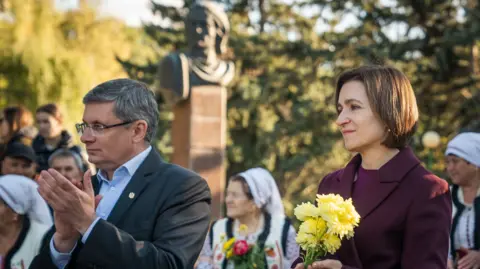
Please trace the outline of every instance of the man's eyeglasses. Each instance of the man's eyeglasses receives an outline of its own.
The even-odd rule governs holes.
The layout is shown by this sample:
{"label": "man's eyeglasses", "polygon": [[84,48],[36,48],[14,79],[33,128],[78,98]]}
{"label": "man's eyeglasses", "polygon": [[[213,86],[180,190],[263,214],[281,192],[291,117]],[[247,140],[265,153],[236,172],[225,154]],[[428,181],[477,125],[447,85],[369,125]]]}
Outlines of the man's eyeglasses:
{"label": "man's eyeglasses", "polygon": [[75,125],[78,134],[82,136],[86,129],[90,129],[92,131],[92,135],[97,136],[97,135],[101,135],[104,131],[104,130],[120,126],[123,126],[131,123],[134,121],[126,121],[128,122],[117,123],[119,124],[107,125],[97,123],[90,125],[86,123],[80,123]]}

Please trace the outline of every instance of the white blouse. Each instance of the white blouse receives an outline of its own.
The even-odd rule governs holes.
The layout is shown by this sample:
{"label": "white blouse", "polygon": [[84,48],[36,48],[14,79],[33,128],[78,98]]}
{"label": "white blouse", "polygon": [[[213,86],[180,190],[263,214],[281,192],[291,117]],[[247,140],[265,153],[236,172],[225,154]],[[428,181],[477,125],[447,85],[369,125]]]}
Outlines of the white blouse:
{"label": "white blouse", "polygon": [[[457,195],[459,202],[465,206],[465,208],[459,217],[455,231],[453,231],[453,246],[455,250],[462,247],[467,249],[471,249],[474,247],[475,229],[475,210],[473,204],[465,203],[462,189],[458,187]],[[452,218],[456,215],[457,209],[453,203],[452,214]],[[449,251],[449,258],[452,259],[455,258],[451,256],[451,251]],[[480,195],[480,188],[477,193],[478,198]]]}
{"label": "white blouse", "polygon": [[465,204],[465,208],[459,217],[457,226],[453,236],[454,240],[454,249],[458,249],[462,247],[468,249],[472,249],[474,246],[474,239],[475,217],[475,212],[473,206]]}
{"label": "white blouse", "polygon": [[[195,269],[213,269],[212,259],[213,253],[211,246],[210,237],[211,236],[207,235]],[[299,255],[299,247],[296,242],[296,232],[293,226],[290,226],[287,236],[286,247],[286,259],[290,261],[294,261]],[[248,243],[252,243],[256,242],[258,237],[262,232],[264,228],[264,217],[260,218],[259,228],[254,233],[247,235],[246,239]],[[239,225],[239,221],[235,219],[232,231],[234,236],[234,237],[238,237]],[[284,269],[290,269],[290,264],[285,264]]]}

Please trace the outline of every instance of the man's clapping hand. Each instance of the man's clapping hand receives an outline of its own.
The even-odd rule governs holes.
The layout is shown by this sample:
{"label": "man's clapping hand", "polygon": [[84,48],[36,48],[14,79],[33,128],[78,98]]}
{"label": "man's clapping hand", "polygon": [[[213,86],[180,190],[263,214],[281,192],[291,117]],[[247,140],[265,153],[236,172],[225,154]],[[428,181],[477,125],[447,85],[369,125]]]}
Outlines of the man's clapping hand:
{"label": "man's clapping hand", "polygon": [[95,209],[98,205],[102,197],[98,194],[95,198],[91,178],[91,173],[89,169],[84,175],[83,182],[74,181],[70,181],[54,169],[41,172],[40,177],[38,181],[40,194],[54,210],[54,218],[56,231],[54,235],[54,243],[55,247],[58,251],[63,253],[71,251],[82,234],[84,234],[95,219]]}

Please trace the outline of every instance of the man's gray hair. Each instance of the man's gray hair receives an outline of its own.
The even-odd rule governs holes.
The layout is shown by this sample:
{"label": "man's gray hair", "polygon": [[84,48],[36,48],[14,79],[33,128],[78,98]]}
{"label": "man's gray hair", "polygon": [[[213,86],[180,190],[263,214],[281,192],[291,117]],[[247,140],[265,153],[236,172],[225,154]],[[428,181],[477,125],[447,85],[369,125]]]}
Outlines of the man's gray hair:
{"label": "man's gray hair", "polygon": [[145,139],[149,144],[155,136],[157,129],[159,117],[159,112],[154,93],[150,90],[146,84],[132,79],[115,79],[103,83],[95,87],[86,94],[83,99],[84,104],[99,102],[115,102],[114,108],[114,112],[117,117],[123,121],[145,120],[148,126]]}
{"label": "man's gray hair", "polygon": [[88,168],[86,164],[82,158],[81,155],[76,152],[75,151],[63,148],[61,148],[57,150],[49,157],[48,162],[49,167],[52,167],[54,160],[58,158],[66,158],[70,157],[73,158],[76,165],[82,172],[86,172],[87,168]]}

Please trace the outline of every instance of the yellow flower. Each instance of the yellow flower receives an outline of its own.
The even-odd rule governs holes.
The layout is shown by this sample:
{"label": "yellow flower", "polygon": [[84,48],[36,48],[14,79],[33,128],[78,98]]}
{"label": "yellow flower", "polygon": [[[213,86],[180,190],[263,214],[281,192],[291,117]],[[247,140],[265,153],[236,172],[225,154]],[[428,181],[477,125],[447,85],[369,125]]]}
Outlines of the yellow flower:
{"label": "yellow flower", "polygon": [[341,240],[336,236],[330,233],[328,233],[324,235],[323,242],[322,242],[326,251],[331,254],[333,254],[340,248],[341,244]]}
{"label": "yellow flower", "polygon": [[244,224],[241,224],[239,227],[239,234],[243,236],[246,236],[248,231],[248,226]]}
{"label": "yellow flower", "polygon": [[317,245],[325,232],[327,228],[326,224],[324,220],[320,218],[309,218],[300,225],[298,234],[296,239],[298,244],[302,246],[303,249]]}
{"label": "yellow flower", "polygon": [[341,239],[346,236],[347,238],[353,236],[354,227],[358,226],[360,219],[360,215],[356,212],[351,200],[352,199],[348,199],[344,201],[342,197],[338,195],[330,194],[328,195],[317,195],[317,199],[319,211],[321,216],[327,223],[330,232],[339,236],[340,240]]}
{"label": "yellow flower", "polygon": [[224,245],[223,247],[224,251],[226,251],[230,249],[234,243],[235,241],[235,237],[233,237],[227,241]]}
{"label": "yellow flower", "polygon": [[336,222],[337,218],[336,213],[339,209],[339,204],[343,203],[343,199],[341,196],[332,194],[327,194],[329,195],[317,195],[317,199],[316,199],[319,212],[319,214],[327,223],[331,223]]}
{"label": "yellow flower", "polygon": [[319,211],[317,207],[309,202],[307,203],[303,203],[299,205],[294,209],[294,213],[298,220],[303,221],[310,217],[318,217],[320,212]]}
{"label": "yellow flower", "polygon": [[349,238],[352,237],[354,232],[354,228],[358,226],[360,219],[360,215],[356,212],[350,198],[344,202],[338,205],[338,207],[334,216],[335,220],[330,223],[329,228],[331,232],[337,235],[341,238],[345,237]]}
{"label": "yellow flower", "polygon": [[300,232],[299,232],[296,238],[296,241],[301,248],[304,249],[304,250],[310,248],[308,247],[313,247],[317,245],[318,243],[315,236],[308,234]]}
{"label": "yellow flower", "polygon": [[226,258],[229,259],[233,256],[233,248],[229,250],[228,251],[226,255]]}
{"label": "yellow flower", "polygon": [[[316,201],[318,206],[315,206],[310,203],[304,203],[296,207],[294,212],[297,218],[302,221],[296,239],[301,248],[307,252],[305,257],[309,257],[313,250],[314,257],[319,248],[326,252],[333,254],[341,247],[341,240],[345,237],[350,238],[354,233],[354,228],[358,226],[360,218],[353,205],[351,199],[344,200],[340,195],[334,194],[317,195]],[[308,263],[313,262],[308,258]]]}
{"label": "yellow flower", "polygon": [[326,204],[340,204],[344,202],[343,198],[340,195],[336,194],[331,194],[323,195],[317,194],[317,199],[316,197],[317,205]]}
{"label": "yellow flower", "polygon": [[311,218],[309,218],[302,223],[299,228],[299,232],[312,235],[315,235],[316,231],[316,223],[315,219]]}
{"label": "yellow flower", "polygon": [[226,235],[227,234],[224,233],[220,234],[220,241],[223,242],[225,240],[226,236]]}

